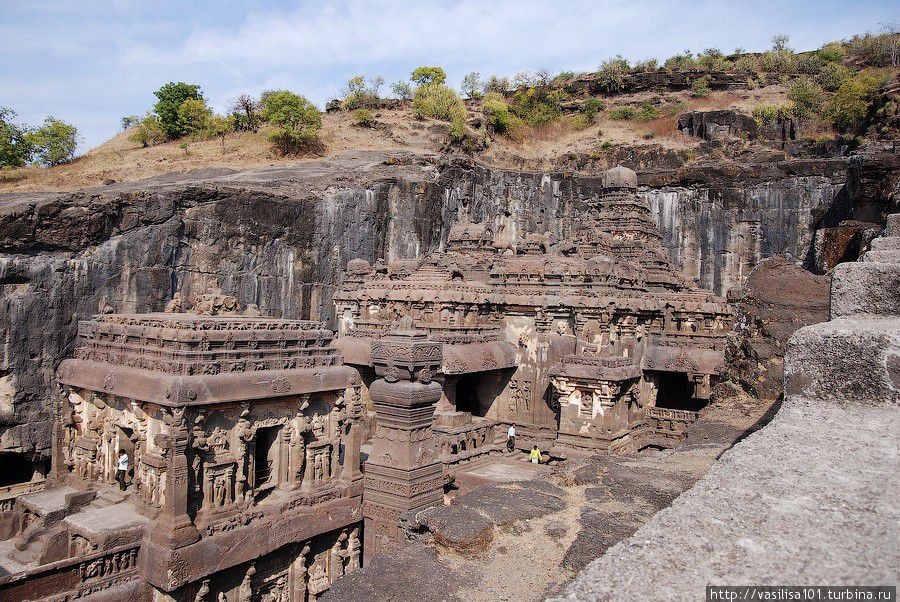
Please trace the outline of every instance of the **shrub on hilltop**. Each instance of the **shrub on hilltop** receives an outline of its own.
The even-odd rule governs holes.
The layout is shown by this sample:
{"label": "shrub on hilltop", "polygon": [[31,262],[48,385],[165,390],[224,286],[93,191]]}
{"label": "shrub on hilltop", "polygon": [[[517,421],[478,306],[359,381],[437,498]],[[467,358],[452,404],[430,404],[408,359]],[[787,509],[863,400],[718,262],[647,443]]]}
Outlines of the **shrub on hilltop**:
{"label": "shrub on hilltop", "polygon": [[78,132],[75,126],[50,116],[45,119],[41,126],[28,134],[36,163],[46,166],[54,166],[69,162],[74,158],[78,142]]}
{"label": "shrub on hilltop", "polygon": [[32,143],[28,136],[28,128],[18,125],[13,121],[17,113],[8,107],[0,107],[0,167],[20,167],[25,165],[30,161],[33,151]]}
{"label": "shrub on hilltop", "polygon": [[269,140],[282,155],[295,152],[316,139],[322,125],[320,111],[306,98],[286,90],[269,91],[261,101],[263,119],[271,125],[273,130],[269,135]]}
{"label": "shrub on hilltop", "polygon": [[184,122],[179,118],[179,109],[186,100],[196,100],[203,101],[202,91],[199,85],[180,82],[169,82],[154,93],[158,100],[152,109],[158,119],[163,130],[169,139],[176,139],[182,137],[187,133]]}

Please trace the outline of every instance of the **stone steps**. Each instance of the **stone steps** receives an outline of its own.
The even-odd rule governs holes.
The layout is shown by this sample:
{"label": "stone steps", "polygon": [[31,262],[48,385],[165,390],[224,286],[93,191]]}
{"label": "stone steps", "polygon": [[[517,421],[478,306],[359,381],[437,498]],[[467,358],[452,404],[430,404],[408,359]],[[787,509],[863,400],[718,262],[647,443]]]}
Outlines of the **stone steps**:
{"label": "stone steps", "polygon": [[861,261],[838,264],[834,270],[831,288],[831,302],[830,317],[834,319],[847,316],[859,315],[882,316],[900,316],[900,231],[900,214],[893,214],[888,217],[885,236],[872,240],[871,250],[862,256]]}
{"label": "stone steps", "polygon": [[808,399],[825,400],[839,405],[850,404],[882,405],[886,403],[900,405],[900,317],[848,316],[800,329],[790,338],[785,355],[785,395],[802,395]]}

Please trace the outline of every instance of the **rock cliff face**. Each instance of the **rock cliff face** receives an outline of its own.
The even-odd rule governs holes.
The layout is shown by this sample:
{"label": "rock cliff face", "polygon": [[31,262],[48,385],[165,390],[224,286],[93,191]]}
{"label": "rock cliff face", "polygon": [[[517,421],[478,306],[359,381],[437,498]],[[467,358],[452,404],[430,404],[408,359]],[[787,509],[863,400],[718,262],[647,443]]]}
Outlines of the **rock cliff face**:
{"label": "rock cliff face", "polygon": [[[528,233],[549,231],[559,236],[575,226],[575,218],[600,187],[599,178],[565,173],[513,172],[430,156],[357,153],[333,159],[245,172],[211,170],[71,193],[0,195],[0,323],[4,328],[0,359],[0,450],[45,455],[49,444],[51,384],[56,365],[70,350],[78,321],[100,311],[136,312],[159,311],[177,290],[187,299],[211,291],[235,296],[242,305],[256,303],[265,315],[331,320],[331,296],[349,259],[390,260],[420,255],[443,244],[450,226],[464,213],[473,221],[492,220],[499,235],[514,245]],[[808,261],[817,227],[853,217],[853,200],[847,192],[848,160],[835,159],[735,168],[721,165],[641,174],[641,194],[649,200],[675,264],[707,288],[723,294],[737,287],[760,259],[784,253]],[[870,156],[851,177],[859,189],[879,191],[889,205],[896,188],[896,167]]]}

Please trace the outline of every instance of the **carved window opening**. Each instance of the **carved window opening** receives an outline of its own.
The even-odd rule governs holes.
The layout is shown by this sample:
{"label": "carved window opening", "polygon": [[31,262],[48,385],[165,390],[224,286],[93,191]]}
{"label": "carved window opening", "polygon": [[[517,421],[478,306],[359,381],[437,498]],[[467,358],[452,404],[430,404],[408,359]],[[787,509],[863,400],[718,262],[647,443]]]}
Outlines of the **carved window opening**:
{"label": "carved window opening", "polygon": [[257,489],[268,489],[278,484],[278,473],[279,447],[278,442],[281,426],[277,425],[269,427],[262,427],[257,430],[254,463],[254,481]]}
{"label": "carved window opening", "polygon": [[480,417],[484,417],[487,413],[493,400],[484,399],[483,388],[481,385],[481,379],[479,374],[476,373],[472,374],[466,374],[460,377],[457,383],[456,390],[456,410],[462,412],[467,412],[474,416]]}
{"label": "carved window opening", "polygon": [[43,468],[45,463],[41,462],[34,462],[24,454],[8,452],[9,453],[0,453],[0,487],[9,486],[36,480],[41,477],[45,471]]}
{"label": "carved window opening", "polygon": [[662,408],[680,410],[698,411],[706,405],[706,400],[694,398],[694,384],[687,374],[678,372],[659,372],[656,376],[657,390],[656,406]]}

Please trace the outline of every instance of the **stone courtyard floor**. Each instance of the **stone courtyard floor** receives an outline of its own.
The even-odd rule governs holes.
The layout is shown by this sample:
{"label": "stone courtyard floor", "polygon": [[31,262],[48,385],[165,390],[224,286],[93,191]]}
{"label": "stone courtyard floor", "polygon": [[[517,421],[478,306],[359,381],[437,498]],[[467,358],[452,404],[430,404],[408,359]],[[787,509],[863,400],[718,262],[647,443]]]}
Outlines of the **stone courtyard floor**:
{"label": "stone courtyard floor", "polygon": [[560,593],[581,569],[616,543],[628,537],[707,473],[718,457],[740,439],[764,425],[778,407],[770,401],[742,400],[724,402],[706,409],[682,446],[672,450],[649,450],[631,455],[572,460],[553,465],[534,467],[518,457],[502,456],[457,478],[472,486],[470,491],[454,499],[452,504],[419,512],[410,528],[413,540],[392,553],[381,555],[365,568],[334,583],[324,600],[501,600],[536,601]]}

